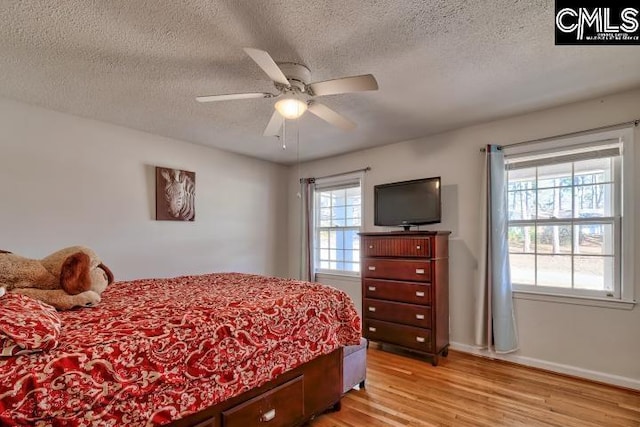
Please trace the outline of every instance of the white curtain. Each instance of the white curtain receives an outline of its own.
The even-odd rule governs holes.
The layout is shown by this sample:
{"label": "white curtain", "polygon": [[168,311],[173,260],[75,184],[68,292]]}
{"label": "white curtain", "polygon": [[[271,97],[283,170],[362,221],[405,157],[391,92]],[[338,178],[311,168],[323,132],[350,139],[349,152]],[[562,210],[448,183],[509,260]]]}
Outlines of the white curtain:
{"label": "white curtain", "polygon": [[476,297],[475,330],[475,345],[501,353],[507,353],[518,350],[518,344],[512,296],[512,287],[509,262],[507,221],[508,217],[505,183],[505,173],[504,156],[500,146],[488,145],[486,149],[485,175],[483,182],[481,212],[482,216],[481,231],[481,253]]}
{"label": "white curtain", "polygon": [[312,234],[313,226],[313,191],[315,184],[315,178],[304,178],[300,180],[301,208],[301,248],[301,255],[300,270],[299,274],[300,280],[315,281],[313,261],[313,238]]}

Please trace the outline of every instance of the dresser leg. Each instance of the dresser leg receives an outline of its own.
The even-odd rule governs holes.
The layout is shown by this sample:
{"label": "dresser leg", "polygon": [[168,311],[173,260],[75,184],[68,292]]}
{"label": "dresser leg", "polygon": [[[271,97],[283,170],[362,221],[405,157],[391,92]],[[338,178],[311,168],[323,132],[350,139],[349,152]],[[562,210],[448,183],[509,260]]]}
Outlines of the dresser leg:
{"label": "dresser leg", "polygon": [[432,366],[434,366],[434,367],[438,365],[438,355],[436,354],[434,354],[432,358]]}
{"label": "dresser leg", "polygon": [[442,356],[445,357],[449,356],[448,355],[449,347],[447,346],[442,352]]}

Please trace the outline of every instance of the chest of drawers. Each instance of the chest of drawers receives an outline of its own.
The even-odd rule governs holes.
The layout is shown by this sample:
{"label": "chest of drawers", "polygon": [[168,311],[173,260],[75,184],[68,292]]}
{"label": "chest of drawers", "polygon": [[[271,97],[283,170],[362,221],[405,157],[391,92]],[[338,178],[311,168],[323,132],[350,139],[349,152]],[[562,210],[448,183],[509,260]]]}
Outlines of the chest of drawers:
{"label": "chest of drawers", "polygon": [[449,343],[448,260],[448,239],[450,232],[415,232],[361,233],[363,316],[363,335],[369,340],[418,352],[431,357],[434,367],[438,362],[438,356],[447,356]]}

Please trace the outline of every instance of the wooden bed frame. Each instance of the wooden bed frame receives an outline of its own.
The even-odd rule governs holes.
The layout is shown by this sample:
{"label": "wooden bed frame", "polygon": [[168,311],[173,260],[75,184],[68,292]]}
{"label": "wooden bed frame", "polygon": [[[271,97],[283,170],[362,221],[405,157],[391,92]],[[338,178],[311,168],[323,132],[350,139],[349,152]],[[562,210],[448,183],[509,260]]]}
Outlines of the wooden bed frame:
{"label": "wooden bed frame", "polygon": [[328,355],[324,355],[281,375],[260,387],[249,391],[169,424],[170,427],[246,427],[259,425],[263,423],[267,426],[287,427],[298,426],[329,409],[339,410],[342,387],[343,348],[339,348]]}

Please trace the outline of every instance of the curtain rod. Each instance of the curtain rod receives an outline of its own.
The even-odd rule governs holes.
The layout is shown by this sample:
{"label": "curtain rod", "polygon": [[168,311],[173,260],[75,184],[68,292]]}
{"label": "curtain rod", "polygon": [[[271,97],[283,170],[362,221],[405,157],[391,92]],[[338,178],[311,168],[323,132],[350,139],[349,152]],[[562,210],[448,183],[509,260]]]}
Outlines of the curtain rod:
{"label": "curtain rod", "polygon": [[[636,128],[640,123],[640,119],[636,119],[634,120],[621,123],[593,128],[581,131],[567,133],[538,139],[532,140],[523,141],[515,143],[501,145],[500,148],[505,147],[510,147],[535,143],[543,142],[560,138],[564,138],[569,137],[578,136],[598,131],[608,130],[612,130],[625,127],[632,125]],[[486,152],[486,148],[481,148],[479,152]]]}
{"label": "curtain rod", "polygon": [[300,182],[304,182],[302,181],[306,179],[311,179],[315,180],[319,179],[330,178],[339,176],[346,175],[358,172],[367,172],[371,170],[371,167],[367,166],[367,167],[360,169],[345,172],[328,175],[319,177],[309,178],[300,178]]}

